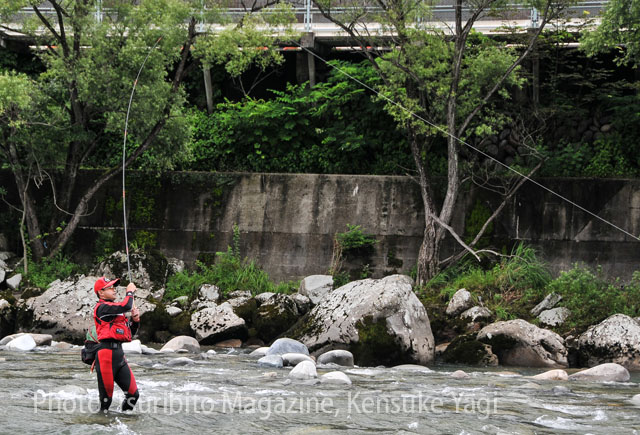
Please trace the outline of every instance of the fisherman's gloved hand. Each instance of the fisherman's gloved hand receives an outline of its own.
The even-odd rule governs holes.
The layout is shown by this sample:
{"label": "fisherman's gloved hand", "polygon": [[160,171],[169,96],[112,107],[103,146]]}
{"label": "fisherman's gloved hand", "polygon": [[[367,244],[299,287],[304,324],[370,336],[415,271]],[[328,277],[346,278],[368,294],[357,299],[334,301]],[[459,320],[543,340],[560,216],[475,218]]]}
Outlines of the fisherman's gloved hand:
{"label": "fisherman's gloved hand", "polygon": [[126,289],[127,292],[135,292],[137,288],[133,282],[129,283]]}

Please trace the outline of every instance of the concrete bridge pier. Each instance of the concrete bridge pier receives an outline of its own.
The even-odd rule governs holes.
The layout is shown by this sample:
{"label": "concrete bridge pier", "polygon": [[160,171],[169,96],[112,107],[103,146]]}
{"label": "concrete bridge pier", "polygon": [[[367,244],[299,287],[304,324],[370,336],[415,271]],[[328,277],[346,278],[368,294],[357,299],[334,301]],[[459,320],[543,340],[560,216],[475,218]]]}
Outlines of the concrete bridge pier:
{"label": "concrete bridge pier", "polygon": [[297,58],[297,79],[299,83],[309,80],[309,87],[314,87],[316,83],[316,61],[315,56],[310,52],[318,52],[316,45],[315,36],[313,32],[307,32],[302,34],[300,46],[301,44],[303,51],[299,52]]}

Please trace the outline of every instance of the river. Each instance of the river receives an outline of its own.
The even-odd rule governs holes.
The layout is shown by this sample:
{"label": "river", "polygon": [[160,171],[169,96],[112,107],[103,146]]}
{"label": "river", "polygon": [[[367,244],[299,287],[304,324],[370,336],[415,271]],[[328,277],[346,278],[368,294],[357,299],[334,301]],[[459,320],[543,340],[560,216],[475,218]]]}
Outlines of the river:
{"label": "river", "polygon": [[[529,434],[548,433],[637,434],[640,429],[640,405],[629,400],[639,393],[640,374],[635,373],[627,383],[598,383],[567,381],[534,381],[526,377],[544,371],[531,369],[432,366],[432,371],[402,370],[387,368],[342,368],[352,381],[351,386],[322,384],[317,381],[290,381],[287,375],[290,369],[270,369],[258,367],[255,359],[238,350],[218,349],[216,354],[187,355],[165,354],[127,356],[137,381],[141,397],[133,413],[96,413],[98,405],[96,376],[79,360],[79,349],[54,351],[47,347],[24,353],[0,350],[0,434],[146,434],[215,433],[348,434],[380,433],[459,434],[492,433]],[[168,362],[179,357],[188,357],[194,362],[181,366],[170,366]],[[460,368],[471,376],[465,379],[453,379],[450,374]],[[117,409],[124,397],[117,387],[112,408]],[[319,375],[335,369],[318,368]]]}

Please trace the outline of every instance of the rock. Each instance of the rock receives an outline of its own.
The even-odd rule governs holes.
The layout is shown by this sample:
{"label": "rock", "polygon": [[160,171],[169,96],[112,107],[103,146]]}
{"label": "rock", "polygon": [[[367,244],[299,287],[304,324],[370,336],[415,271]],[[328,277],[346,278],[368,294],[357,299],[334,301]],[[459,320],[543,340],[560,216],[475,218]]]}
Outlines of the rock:
{"label": "rock", "polygon": [[20,336],[25,335],[25,333],[17,333],[15,334],[7,335],[0,340],[0,346],[8,344],[11,341],[16,338]]}
{"label": "rock", "polygon": [[564,395],[573,394],[572,390],[565,386],[563,386],[557,385],[559,386],[554,386],[551,390],[552,393],[557,396],[560,395]]}
{"label": "rock", "polygon": [[309,355],[309,351],[306,345],[298,341],[288,338],[279,338],[271,345],[267,351],[267,355],[282,355],[288,353],[299,353]]}
{"label": "rock", "polygon": [[308,355],[303,354],[299,353],[287,353],[282,355],[283,363],[286,366],[295,366],[303,361],[307,361],[311,362],[315,364],[312,358]]}
{"label": "rock", "polygon": [[256,349],[249,354],[250,357],[262,357],[267,355],[267,350],[268,352],[269,347],[261,347],[257,349]]}
{"label": "rock", "polygon": [[447,347],[443,353],[442,358],[445,362],[453,364],[460,364],[486,366],[497,366],[499,362],[497,357],[492,351],[492,347],[475,339],[475,335],[470,334],[468,335],[461,335],[455,338]]}
{"label": "rock", "polygon": [[461,370],[454,371],[456,372],[451,373],[450,377],[458,379],[465,379],[470,377],[467,373]]}
{"label": "rock", "polygon": [[352,353],[348,351],[344,350],[334,350],[323,353],[317,359],[318,364],[327,364],[331,363],[336,364],[341,366],[352,367],[354,366],[354,358]]}
{"label": "rock", "polygon": [[605,133],[610,132],[612,128],[612,124],[605,124],[600,127],[600,132]]}
{"label": "rock", "polygon": [[142,354],[142,349],[140,340],[137,340],[137,339],[130,342],[122,343],[122,348],[124,353],[127,354]]}
{"label": "rock", "polygon": [[251,292],[250,291],[242,290],[237,290],[230,293],[229,293],[228,297],[229,299],[242,298],[251,298],[252,296]]}
{"label": "rock", "polygon": [[500,364],[517,366],[532,367],[564,368],[568,366],[567,355],[567,350],[564,345],[564,340],[557,334],[551,331],[537,327],[521,319],[497,322],[487,326],[478,333],[477,340],[492,346],[492,352],[498,356]]}
{"label": "rock", "polygon": [[217,303],[220,297],[220,291],[218,287],[214,285],[210,284],[205,284],[201,286],[198,293],[200,301],[208,301]]}
{"label": "rock", "polygon": [[196,339],[192,337],[188,336],[177,336],[172,339],[163,346],[160,350],[160,352],[168,352],[166,351],[175,352],[181,349],[187,350],[191,353],[200,353],[200,345]]}
{"label": "rock", "polygon": [[543,311],[539,314],[538,318],[541,323],[548,326],[556,326],[560,325],[564,323],[571,313],[570,310],[565,307],[561,307]]}
{"label": "rock", "polygon": [[293,328],[287,332],[288,336],[299,339],[317,354],[339,347],[344,347],[352,353],[356,362],[362,365],[372,365],[411,362],[427,364],[434,360],[434,340],[426,310],[413,291],[411,278],[401,275],[392,275],[378,280],[368,279],[352,282],[332,292],[323,299]]}
{"label": "rock", "polygon": [[564,381],[568,380],[568,375],[566,371],[561,369],[553,369],[555,370],[550,370],[539,374],[531,377],[533,378],[531,379],[544,380]]}
{"label": "rock", "polygon": [[183,310],[177,307],[172,306],[168,306],[166,309],[167,314],[171,317],[175,317],[181,313],[183,312]]}
{"label": "rock", "polygon": [[174,358],[166,362],[167,367],[168,366],[182,366],[195,364],[195,361],[189,358],[185,357],[177,357],[179,358]]}
{"label": "rock", "polygon": [[311,275],[303,279],[300,284],[299,293],[300,294],[308,297],[313,305],[317,305],[321,300],[333,290],[333,277],[330,275]]}
{"label": "rock", "polygon": [[257,331],[257,336],[266,342],[268,342],[279,336],[293,326],[298,319],[299,315],[296,302],[290,296],[282,294],[275,294],[263,301],[254,313],[252,322]]}
{"label": "rock", "polygon": [[30,351],[36,347],[36,341],[32,338],[30,334],[24,334],[15,338],[7,343],[6,348],[7,350],[20,351]]}
{"label": "rock", "polygon": [[5,279],[6,273],[4,269],[0,268],[0,285]]}
{"label": "rock", "polygon": [[426,367],[421,365],[413,364],[401,364],[403,365],[399,365],[392,367],[393,370],[402,371],[414,372],[427,373],[431,373],[434,371]]}
{"label": "rock", "polygon": [[312,303],[309,297],[306,296],[298,293],[291,296],[296,304],[300,315],[306,314],[311,308],[313,304]]}
{"label": "rock", "polygon": [[268,301],[271,297],[275,295],[275,293],[271,292],[263,292],[265,293],[261,293],[255,296],[256,302],[257,300],[258,305],[260,305]]}
{"label": "rock", "polygon": [[150,347],[143,345],[141,345],[141,348],[142,354],[149,355],[154,355],[160,353],[160,351]]}
{"label": "rock", "polygon": [[258,365],[262,367],[269,367],[282,368],[284,364],[283,359],[280,355],[273,354],[271,355],[267,355],[263,357],[258,360]]}
{"label": "rock", "polygon": [[52,336],[48,334],[21,333],[16,333],[18,334],[13,334],[5,337],[0,341],[0,345],[8,343],[14,339],[24,335],[30,335],[36,343],[36,346],[46,346],[51,345],[52,341]]}
{"label": "rock", "polygon": [[613,362],[621,365],[629,370],[636,371],[640,370],[640,325],[631,317],[621,314],[614,314],[597,325],[591,326],[588,330],[578,337],[574,345],[577,353],[578,365],[590,367],[607,362]]}
{"label": "rock", "polygon": [[352,383],[351,379],[344,373],[339,371],[332,371],[320,376],[321,383],[326,384],[347,385],[351,385]]}
{"label": "rock", "polygon": [[255,312],[257,309],[257,302],[254,298],[248,297],[238,297],[227,300],[227,302],[231,305],[233,310],[236,315],[245,320],[245,322],[252,322]]}
{"label": "rock", "polygon": [[606,363],[581,371],[577,372],[569,376],[569,380],[603,381],[620,382],[627,382],[630,378],[629,371],[621,365],[614,363]]}
{"label": "rock", "polygon": [[58,350],[67,350],[73,348],[73,345],[69,343],[65,342],[52,342],[52,347]]}
{"label": "rock", "polygon": [[221,341],[214,344],[214,346],[219,347],[238,348],[242,347],[242,341],[238,339],[229,339],[227,340]]}
{"label": "rock", "polygon": [[[135,283],[138,288],[136,292],[136,301],[139,297],[145,298],[148,296],[140,294],[140,290],[153,291],[162,287],[166,278],[169,273],[174,273],[173,267],[169,265],[169,261],[157,250],[143,253],[139,252],[130,252],[129,256],[129,260],[131,271],[131,280]],[[128,281],[127,254],[122,251],[117,251],[104,260],[92,271],[92,275],[121,278],[124,281]]]}
{"label": "rock", "polygon": [[177,307],[187,307],[189,304],[189,297],[185,295],[184,296],[180,296],[176,298],[171,301],[172,306]]}
{"label": "rock", "polygon": [[450,344],[450,342],[446,342],[448,343],[440,343],[442,344],[436,346],[435,351],[435,357],[436,359],[441,358],[446,350]]}
{"label": "rock", "polygon": [[169,270],[170,274],[175,274],[183,272],[185,269],[185,265],[184,261],[176,258],[167,257],[169,258],[166,258],[168,264],[167,266]]}
{"label": "rock", "polygon": [[[84,341],[87,329],[93,325],[93,310],[97,302],[97,298],[93,290],[93,284],[100,277],[83,275],[77,278],[66,281],[58,281],[51,283],[48,289],[39,296],[27,299],[25,306],[26,312],[24,318],[32,317],[32,324],[17,325],[23,328],[53,335],[56,339],[79,342]],[[142,316],[155,309],[155,305],[147,301],[145,297],[149,294],[148,290],[140,289],[136,291],[135,302]],[[125,296],[125,287],[117,287],[119,301]]]}
{"label": "rock", "polygon": [[629,401],[632,405],[640,407],[640,394],[636,394],[638,395],[634,395]]}
{"label": "rock", "polygon": [[463,312],[460,317],[465,319],[469,319],[471,322],[475,322],[479,320],[490,319],[493,313],[486,307],[475,306]]}
{"label": "rock", "polygon": [[17,274],[15,275],[14,275],[10,278],[6,279],[6,283],[7,285],[12,291],[16,291],[20,284],[22,279],[22,274]]}
{"label": "rock", "polygon": [[453,296],[449,302],[446,309],[446,314],[453,317],[467,310],[473,306],[472,294],[465,289],[459,289]]}
{"label": "rock", "polygon": [[552,292],[545,297],[540,303],[533,308],[530,312],[532,316],[538,316],[542,311],[547,310],[554,308],[556,304],[562,300],[562,296],[556,293]]}
{"label": "rock", "polygon": [[201,344],[211,344],[231,338],[246,339],[248,335],[245,320],[235,315],[232,306],[226,302],[214,308],[206,308],[193,314],[190,323],[191,328],[195,331],[196,337]]}
{"label": "rock", "polygon": [[311,361],[302,361],[293,368],[289,374],[290,378],[303,380],[308,379],[317,378],[317,373],[315,364]]}

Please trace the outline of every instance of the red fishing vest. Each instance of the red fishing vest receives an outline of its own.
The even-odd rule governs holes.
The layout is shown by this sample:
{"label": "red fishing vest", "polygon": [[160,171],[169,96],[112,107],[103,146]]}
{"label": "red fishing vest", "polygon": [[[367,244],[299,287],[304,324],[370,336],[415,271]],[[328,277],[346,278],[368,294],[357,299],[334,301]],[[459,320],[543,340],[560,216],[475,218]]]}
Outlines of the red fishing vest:
{"label": "red fishing vest", "polygon": [[99,341],[110,339],[123,342],[132,342],[132,336],[128,321],[124,314],[116,314],[114,320],[109,322],[102,320],[97,317],[97,309],[104,301],[100,299],[99,301],[94,309],[94,322],[96,327],[97,337]]}

